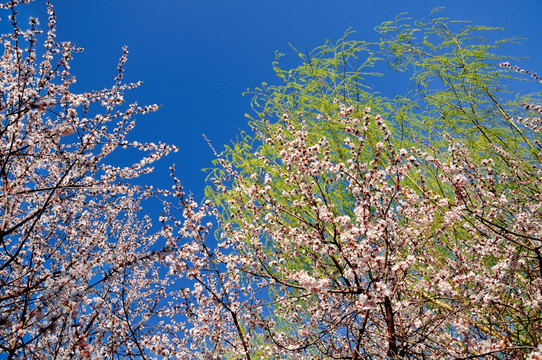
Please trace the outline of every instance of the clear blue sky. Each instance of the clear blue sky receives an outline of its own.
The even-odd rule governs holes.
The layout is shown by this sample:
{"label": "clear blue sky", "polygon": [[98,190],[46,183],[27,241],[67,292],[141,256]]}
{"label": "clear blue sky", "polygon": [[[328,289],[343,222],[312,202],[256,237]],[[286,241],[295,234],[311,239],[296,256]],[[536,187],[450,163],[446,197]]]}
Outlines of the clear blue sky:
{"label": "clear blue sky", "polygon": [[[285,61],[296,65],[298,57],[289,50],[289,42],[300,49],[311,49],[321,44],[327,39],[336,40],[350,27],[357,32],[354,38],[372,41],[379,40],[373,28],[383,21],[394,19],[399,12],[409,12],[415,19],[428,18],[432,8],[443,6],[447,9],[441,15],[454,19],[471,21],[478,25],[501,26],[507,29],[503,36],[523,36],[529,38],[523,45],[509,48],[507,52],[532,58],[520,65],[542,73],[542,0],[509,1],[501,0],[409,0],[326,0],[111,0],[53,0],[58,19],[58,40],[71,40],[87,50],[72,62],[73,73],[77,75],[80,89],[101,89],[112,84],[122,46],[128,45],[130,53],[126,74],[127,80],[144,82],[143,86],[128,97],[142,104],[155,103],[163,106],[158,113],[142,117],[134,134],[137,140],[174,143],[182,150],[164,160],[156,175],[161,186],[169,186],[167,167],[174,162],[185,187],[201,198],[204,186],[202,168],[209,166],[213,156],[200,134],[206,133],[218,150],[247,126],[244,114],[250,112],[250,98],[240,95],[245,90],[259,85],[263,81],[274,84],[275,79],[271,64],[276,49],[287,54]],[[27,5],[23,13],[38,16],[44,26],[47,21],[43,0],[39,0],[32,5]],[[5,31],[7,24],[7,13],[3,13],[0,28]]]}

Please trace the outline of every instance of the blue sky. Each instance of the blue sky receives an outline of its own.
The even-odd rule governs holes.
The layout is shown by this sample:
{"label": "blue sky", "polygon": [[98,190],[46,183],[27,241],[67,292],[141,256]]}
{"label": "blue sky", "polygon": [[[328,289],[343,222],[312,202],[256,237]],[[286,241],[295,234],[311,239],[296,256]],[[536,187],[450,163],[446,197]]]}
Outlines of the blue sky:
{"label": "blue sky", "polygon": [[[503,36],[523,36],[529,38],[523,45],[510,47],[508,53],[532,58],[519,64],[542,73],[542,0],[509,1],[499,0],[413,0],[409,1],[389,0],[372,1],[358,0],[228,0],[91,0],[53,0],[58,19],[58,40],[71,40],[86,50],[72,62],[73,73],[77,75],[80,90],[100,89],[111,86],[123,45],[128,45],[130,53],[125,76],[130,81],[142,80],[145,84],[128,96],[128,100],[136,100],[141,104],[157,103],[163,107],[156,113],[141,118],[133,136],[140,141],[162,141],[175,144],[182,150],[164,159],[150,182],[163,186],[170,186],[167,168],[174,161],[179,176],[186,188],[200,198],[203,193],[205,176],[201,169],[209,166],[214,156],[202,137],[203,132],[211,139],[215,148],[220,149],[246,127],[245,113],[250,113],[250,98],[241,93],[263,82],[276,83],[271,64],[276,50],[286,53],[285,64],[298,64],[298,57],[289,50],[289,43],[300,49],[312,49],[328,39],[335,41],[350,27],[357,33],[351,38],[373,41],[379,40],[373,28],[384,21],[393,19],[399,12],[407,12],[415,19],[428,18],[433,8],[443,6],[447,9],[441,14],[452,19],[469,20],[478,25],[501,26],[507,29]],[[37,15],[44,26],[46,22],[43,0],[38,1],[24,8],[23,15]],[[8,23],[4,12],[0,28],[4,32]],[[387,83],[388,89],[376,89],[384,92],[389,91],[395,84]]]}

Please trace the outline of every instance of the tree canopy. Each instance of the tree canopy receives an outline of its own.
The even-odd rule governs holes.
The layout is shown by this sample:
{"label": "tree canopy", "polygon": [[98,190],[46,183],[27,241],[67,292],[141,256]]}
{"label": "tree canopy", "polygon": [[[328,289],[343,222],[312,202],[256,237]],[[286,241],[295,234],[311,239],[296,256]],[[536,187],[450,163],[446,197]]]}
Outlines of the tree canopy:
{"label": "tree canopy", "polygon": [[[429,22],[413,21],[403,15],[378,27],[380,43],[359,42],[350,31],[336,43],[328,42],[310,52],[298,52],[302,65],[286,70],[279,65],[280,53],[273,65],[280,83],[250,90],[254,114],[250,119],[251,133],[243,133],[220,153],[209,173],[210,185],[201,204],[186,193],[171,166],[172,190],[135,185],[132,180],[153,170],[149,165],[177,148],[173,146],[126,140],[137,116],[158,108],[124,103],[124,92],[139,85],[122,82],[127,50],[122,54],[113,88],[75,94],[69,64],[78,49],[72,43],[55,41],[55,15],[50,5],[46,35],[33,18],[27,28],[18,23],[16,0],[0,6],[11,12],[12,33],[4,35],[4,52],[0,60],[0,242],[0,348],[4,359],[403,359],[542,359],[542,180],[539,94],[522,93],[527,81],[542,82],[537,74],[512,65],[516,59],[500,54],[513,39],[491,42],[483,36],[499,30],[447,20],[434,11]],[[394,70],[411,74],[411,86],[401,95],[389,98],[370,86],[388,64]],[[124,148],[147,151],[148,155],[128,165],[115,165],[109,155]],[[150,197],[161,200],[158,230],[151,217],[142,214],[141,203]]]}
{"label": "tree canopy", "polygon": [[[299,53],[304,64],[289,70],[281,69],[277,60],[274,67],[282,85],[261,87],[252,91],[255,116],[250,123],[255,133],[245,134],[219,155],[212,179],[216,185],[207,192],[222,213],[222,237],[235,244],[237,264],[222,277],[239,276],[251,290],[230,314],[239,317],[250,312],[245,327],[238,328],[239,350],[244,350],[247,359],[265,357],[373,359],[384,358],[520,358],[534,351],[540,343],[540,283],[542,272],[540,226],[540,164],[539,107],[532,103],[533,95],[519,93],[517,73],[526,73],[539,82],[538,75],[512,67],[498,51],[508,40],[489,42],[481,34],[499,29],[464,24],[435,16],[428,23],[416,22],[401,17],[380,26],[381,41],[378,45],[350,39],[351,33],[333,44],[329,42],[310,53]],[[383,59],[394,69],[412,73],[410,92],[389,100],[367,85]],[[231,289],[222,289],[217,293],[227,297]]]}

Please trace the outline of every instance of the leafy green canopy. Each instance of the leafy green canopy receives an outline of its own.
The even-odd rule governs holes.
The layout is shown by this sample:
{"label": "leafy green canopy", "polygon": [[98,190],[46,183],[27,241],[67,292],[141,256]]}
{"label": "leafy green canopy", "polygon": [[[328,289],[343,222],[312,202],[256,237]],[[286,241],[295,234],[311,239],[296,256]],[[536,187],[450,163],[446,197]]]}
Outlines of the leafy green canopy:
{"label": "leafy green canopy", "polygon": [[[302,65],[286,71],[279,66],[280,52],[273,66],[282,85],[263,85],[247,93],[253,95],[252,107],[257,116],[247,115],[255,135],[241,134],[240,139],[227,147],[221,155],[240,178],[263,173],[269,169],[268,163],[277,157],[277,148],[266,142],[269,134],[280,128],[286,138],[291,138],[295,132],[303,128],[314,143],[324,136],[330,140],[331,160],[339,163],[344,160],[343,136],[352,130],[338,122],[328,120],[345,109],[363,120],[365,108],[370,108],[372,114],[381,114],[393,134],[394,149],[426,147],[436,157],[446,149],[451,138],[465,143],[475,160],[490,157],[497,158],[496,169],[509,164],[500,154],[501,149],[515,156],[525,167],[539,163],[538,146],[533,141],[532,136],[520,129],[512,120],[522,105],[532,99],[532,95],[513,96],[507,85],[519,79],[500,67],[499,63],[512,57],[498,54],[503,45],[518,42],[517,38],[489,41],[482,35],[503,29],[493,27],[477,26],[436,16],[438,11],[433,11],[430,22],[414,21],[402,15],[375,28],[382,36],[380,43],[351,40],[352,32],[348,32],[334,44],[329,41],[307,54],[294,49],[303,61]],[[385,60],[393,70],[411,73],[411,85],[404,95],[389,98],[382,96],[367,84],[384,75],[377,71]],[[209,175],[217,187],[207,189],[207,195],[218,204],[226,205],[228,193],[219,191],[232,178],[221,168],[214,168]],[[369,129],[365,149],[374,149],[375,144],[383,139]],[[371,150],[365,155],[368,161],[375,156]],[[285,125],[285,119],[294,124],[293,128]],[[412,181],[415,185],[419,181],[413,173]]]}

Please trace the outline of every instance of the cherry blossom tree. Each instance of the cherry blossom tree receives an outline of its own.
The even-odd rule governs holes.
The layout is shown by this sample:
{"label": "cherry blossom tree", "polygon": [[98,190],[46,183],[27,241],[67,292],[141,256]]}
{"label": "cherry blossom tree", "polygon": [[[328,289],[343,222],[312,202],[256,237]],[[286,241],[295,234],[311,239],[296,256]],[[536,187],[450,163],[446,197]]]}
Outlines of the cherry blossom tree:
{"label": "cherry blossom tree", "polygon": [[[123,93],[139,85],[123,83],[124,51],[111,89],[76,94],[69,63],[80,49],[68,42],[56,42],[54,10],[49,5],[47,31],[43,34],[36,18],[21,26],[16,8],[27,1],[11,1],[0,6],[11,14],[12,33],[3,35],[4,51],[0,61],[0,176],[1,180],[0,323],[0,349],[6,359],[174,359],[542,359],[542,227],[539,99],[529,95],[511,101],[502,80],[526,74],[540,82],[538,75],[512,66],[493,52],[497,45],[483,42],[476,34],[489,28],[467,26],[452,30],[454,24],[440,18],[412,25],[400,18],[382,25],[380,45],[342,39],[335,44],[328,43],[305,55],[303,65],[286,71],[273,64],[282,84],[255,89],[253,105],[258,115],[250,121],[253,131],[218,154],[206,200],[200,203],[186,194],[172,166],[173,188],[169,190],[138,186],[132,181],[152,170],[151,164],[176,148],[162,144],[144,144],[126,139],[136,117],[157,108],[124,103]],[[366,85],[383,57],[397,70],[412,71],[415,92],[389,100]],[[164,204],[159,230],[152,230],[152,220],[141,213],[142,201],[157,196]],[[133,164],[116,165],[109,155],[125,148],[146,151],[146,155]]]}
{"label": "cherry blossom tree", "polygon": [[[150,219],[140,214],[141,202],[152,194],[152,188],[133,185],[132,180],[152,170],[151,164],[176,148],[162,144],[145,144],[128,141],[126,136],[134,126],[136,117],[157,109],[157,105],[143,106],[124,104],[123,94],[140,84],[123,83],[123,69],[128,53],[124,48],[118,67],[118,73],[111,88],[99,91],[76,93],[71,90],[75,80],[69,65],[73,56],[82,50],[69,42],[56,42],[55,37],[55,17],[52,6],[48,6],[48,20],[44,34],[37,18],[30,18],[28,24],[19,22],[17,9],[24,1],[11,1],[0,5],[1,12],[8,13],[13,32],[2,35],[3,52],[0,58],[0,238],[0,351],[2,359],[78,359],[145,358],[148,351],[141,342],[151,326],[144,327],[152,316],[164,290],[155,265],[158,252],[152,249],[159,236],[150,231]],[[130,148],[146,151],[145,156],[133,164],[118,165],[108,160],[110,154],[124,148]]]}
{"label": "cherry blossom tree", "polygon": [[[171,335],[154,346],[168,344],[178,358],[279,359],[535,359],[541,357],[542,251],[540,197],[540,107],[531,96],[508,102],[502,79],[513,76],[515,69],[491,51],[497,46],[481,42],[476,34],[489,28],[466,26],[452,33],[452,25],[441,18],[411,26],[400,19],[382,25],[383,38],[379,54],[400,70],[414,69],[415,94],[392,100],[377,96],[363,85],[377,59],[370,44],[342,39],[336,44],[326,44],[305,57],[305,64],[292,70],[275,69],[284,84],[255,90],[254,105],[259,117],[252,120],[253,135],[246,135],[218,155],[208,201],[201,206],[185,195],[178,179],[166,205],[163,230],[174,250],[164,259],[171,272],[193,283],[178,294],[180,306],[166,313],[178,320],[171,328]],[[219,218],[215,238],[210,236],[212,219]],[[419,42],[414,35],[419,32],[424,35]]]}

